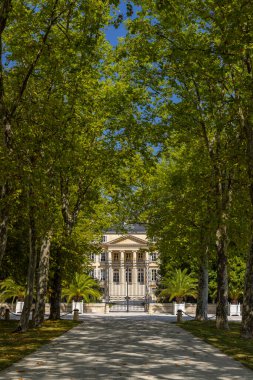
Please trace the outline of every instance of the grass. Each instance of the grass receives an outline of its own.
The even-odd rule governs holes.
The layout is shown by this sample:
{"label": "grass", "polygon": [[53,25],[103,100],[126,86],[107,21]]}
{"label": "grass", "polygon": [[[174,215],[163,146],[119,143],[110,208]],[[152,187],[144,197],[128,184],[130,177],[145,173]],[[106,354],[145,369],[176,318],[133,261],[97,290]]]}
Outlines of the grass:
{"label": "grass", "polygon": [[221,351],[226,354],[250,368],[253,369],[253,343],[251,339],[244,339],[240,337],[240,333],[241,323],[235,322],[229,322],[229,330],[218,330],[215,325],[215,321],[207,321],[203,322],[193,321],[186,321],[178,325],[186,330],[190,332],[194,335],[202,339],[206,342],[216,347]]}
{"label": "grass", "polygon": [[36,350],[41,346],[48,343],[53,339],[61,335],[78,324],[80,322],[69,320],[49,321],[45,321],[42,327],[38,328],[32,328],[24,333],[13,333],[17,325],[17,321],[11,321],[0,320],[0,370],[4,369],[25,356]]}

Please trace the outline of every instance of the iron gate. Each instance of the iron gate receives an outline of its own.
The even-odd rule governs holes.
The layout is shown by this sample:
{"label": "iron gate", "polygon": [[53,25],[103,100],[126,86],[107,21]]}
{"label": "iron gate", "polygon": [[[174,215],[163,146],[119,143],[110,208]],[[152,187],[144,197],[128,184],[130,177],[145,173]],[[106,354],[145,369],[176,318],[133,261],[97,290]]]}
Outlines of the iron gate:
{"label": "iron gate", "polygon": [[109,303],[110,311],[111,312],[145,312],[146,310],[146,305],[145,301],[143,301],[129,300],[127,303],[127,300],[123,300],[125,301],[114,301]]}

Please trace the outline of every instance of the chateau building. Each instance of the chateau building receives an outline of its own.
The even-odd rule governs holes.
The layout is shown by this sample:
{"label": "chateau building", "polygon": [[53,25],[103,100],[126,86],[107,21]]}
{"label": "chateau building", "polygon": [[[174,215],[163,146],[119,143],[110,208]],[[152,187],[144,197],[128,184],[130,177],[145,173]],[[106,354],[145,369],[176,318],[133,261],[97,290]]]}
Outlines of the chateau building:
{"label": "chateau building", "polygon": [[99,256],[95,254],[92,258],[92,271],[91,275],[99,280],[104,294],[104,301],[117,304],[137,305],[146,305],[151,302],[156,300],[155,292],[158,276],[158,254],[150,250],[150,245],[147,239],[145,228],[141,225],[136,224],[127,226],[127,232],[123,233],[119,233],[115,230],[111,229],[104,234],[102,243],[103,251]]}

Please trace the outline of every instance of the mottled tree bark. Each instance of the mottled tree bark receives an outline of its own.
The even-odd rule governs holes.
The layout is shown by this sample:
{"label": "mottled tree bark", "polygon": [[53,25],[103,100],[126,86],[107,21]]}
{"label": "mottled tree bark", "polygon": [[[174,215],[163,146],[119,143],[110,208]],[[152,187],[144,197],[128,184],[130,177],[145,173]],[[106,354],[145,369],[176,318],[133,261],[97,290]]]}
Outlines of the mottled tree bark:
{"label": "mottled tree bark", "polygon": [[253,339],[253,237],[252,237],[250,245],[249,253],[245,277],[244,294],[243,302],[242,319],[241,336],[248,339],[249,338]]}
{"label": "mottled tree bark", "polygon": [[[35,218],[35,207],[31,204],[29,207],[29,220],[30,224],[29,233],[29,262],[27,280],[27,288],[26,295],[24,301],[24,305],[18,327],[18,331],[24,332],[28,329],[29,325],[29,319],[32,305],[33,301],[34,291],[35,280],[35,276],[37,261],[36,239]],[[30,190],[29,195],[29,202],[33,202],[33,197],[32,190]]]}
{"label": "mottled tree bark", "polygon": [[[245,277],[244,290],[244,294],[242,314],[242,326],[241,333],[242,337],[247,338],[253,338],[253,216],[252,214],[251,231],[251,235],[248,254],[247,264]],[[245,135],[247,144],[247,158],[249,185],[249,192],[252,208],[253,206],[253,122],[252,124],[253,110],[248,116],[247,120],[244,119],[244,115],[241,109],[240,114],[242,126],[244,130]]]}
{"label": "mottled tree bark", "polygon": [[229,329],[228,322],[228,287],[227,264],[227,233],[225,225],[220,225],[216,232],[216,239],[217,261],[217,298],[216,321],[216,327],[222,329]]}
{"label": "mottled tree bark", "polygon": [[36,302],[35,306],[34,325],[39,327],[43,323],[44,319],[45,309],[45,298],[46,300],[48,282],[49,266],[50,250],[52,234],[50,231],[44,238],[41,246],[37,277]]}
{"label": "mottled tree bark", "polygon": [[3,205],[1,208],[0,215],[1,219],[0,224],[0,269],[1,267],[1,263],[6,251],[7,240],[8,232],[9,210],[7,205],[5,204],[8,194],[7,187],[8,187],[7,183],[2,186],[1,197],[1,202]]}
{"label": "mottled tree bark", "polygon": [[60,306],[61,302],[62,280],[62,262],[61,251],[58,247],[57,249],[56,256],[56,264],[53,277],[51,284],[50,308],[50,314],[49,319],[53,320],[57,320],[60,319]]}
{"label": "mottled tree bark", "polygon": [[[228,298],[227,262],[227,241],[228,239],[226,226],[228,221],[230,205],[231,205],[231,176],[230,178],[231,171],[228,165],[226,167],[221,157],[225,148],[222,144],[221,134],[222,130],[217,127],[214,136],[211,141],[210,139],[205,121],[205,113],[203,113],[203,119],[200,119],[200,124],[204,141],[208,151],[213,173],[213,194],[216,204],[215,208],[217,225],[216,232],[217,271],[218,295],[218,300],[216,318],[216,327],[226,329],[228,328],[227,312]],[[202,110],[202,100],[198,84],[194,82],[196,93],[196,97],[199,104],[199,109]]]}
{"label": "mottled tree bark", "polygon": [[199,271],[198,293],[197,303],[196,314],[195,319],[199,321],[207,320],[208,295],[208,247],[205,247],[203,254],[203,255],[200,260]]}
{"label": "mottled tree bark", "polygon": [[[245,67],[248,75],[251,79],[250,85],[251,91],[251,95],[248,99],[250,104],[241,103],[240,94],[236,92],[236,97],[239,105],[238,112],[243,136],[246,142],[246,156],[247,170],[249,185],[249,194],[252,207],[253,207],[253,108],[252,103],[253,99],[252,90],[252,63],[250,57],[246,55],[244,58]],[[242,316],[242,321],[241,336],[245,338],[253,338],[253,213],[251,216],[251,235],[249,245],[247,264],[245,276],[244,289]]]}

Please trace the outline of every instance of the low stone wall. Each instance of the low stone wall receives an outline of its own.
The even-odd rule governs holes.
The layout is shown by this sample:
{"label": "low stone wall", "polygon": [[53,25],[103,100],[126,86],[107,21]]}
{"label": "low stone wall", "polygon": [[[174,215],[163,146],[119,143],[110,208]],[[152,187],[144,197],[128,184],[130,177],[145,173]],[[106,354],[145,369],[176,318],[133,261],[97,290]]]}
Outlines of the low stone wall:
{"label": "low stone wall", "polygon": [[[149,312],[152,314],[158,313],[173,314],[173,303],[151,303],[149,306]],[[195,315],[196,311],[196,303],[186,303],[185,306],[185,313],[187,314],[191,314]],[[208,304],[208,314],[216,314],[216,304]]]}
{"label": "low stone wall", "polygon": [[[173,314],[173,303],[149,303],[149,313],[152,314],[160,313],[169,314]],[[109,313],[109,306],[103,302],[101,303],[84,303],[83,308],[84,313]],[[196,303],[185,303],[185,314],[196,314]],[[72,307],[71,303],[61,303],[61,313],[71,313]],[[216,304],[208,304],[208,314],[215,315],[216,313]],[[15,304],[0,303],[0,307],[9,308],[11,312],[15,312]],[[45,311],[46,315],[50,313],[50,304],[46,303]],[[242,309],[242,304],[241,307]]]}
{"label": "low stone wall", "polygon": [[173,312],[173,304],[171,303],[150,303],[149,306],[149,313],[153,314],[158,313],[172,314]]}
{"label": "low stone wall", "polygon": [[[83,312],[86,313],[104,313],[105,311],[105,303],[84,303],[83,306]],[[70,303],[61,303],[61,313],[71,313],[72,309],[72,304]],[[48,314],[50,313],[50,305],[48,302],[46,305],[46,309],[45,313]]]}
{"label": "low stone wall", "polygon": [[105,303],[85,303],[84,306],[84,313],[104,313],[105,311]]}
{"label": "low stone wall", "polygon": [[212,303],[214,304],[208,304],[208,314],[212,314],[215,315],[216,313],[216,304]]}
{"label": "low stone wall", "polygon": [[194,303],[186,303],[185,306],[185,313],[190,314],[195,314],[196,312],[196,304]]}

